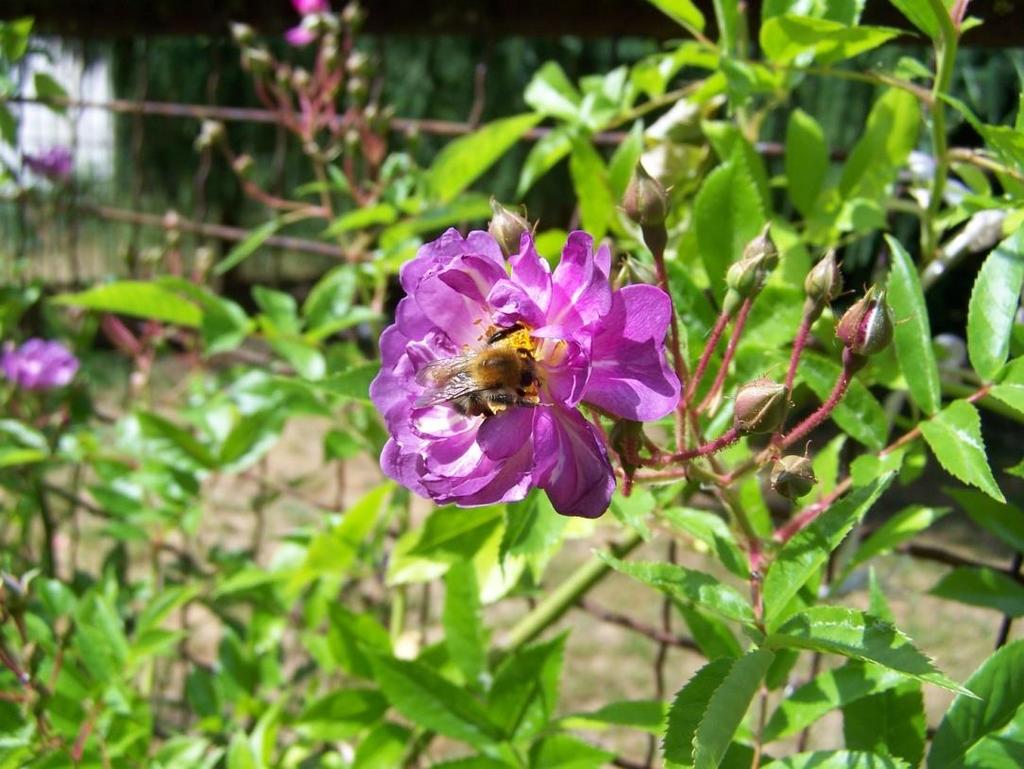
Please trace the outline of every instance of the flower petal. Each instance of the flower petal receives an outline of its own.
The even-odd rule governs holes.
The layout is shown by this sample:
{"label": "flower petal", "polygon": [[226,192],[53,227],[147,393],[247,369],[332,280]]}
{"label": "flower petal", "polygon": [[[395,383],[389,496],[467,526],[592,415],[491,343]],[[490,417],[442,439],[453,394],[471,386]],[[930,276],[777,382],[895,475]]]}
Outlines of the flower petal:
{"label": "flower petal", "polygon": [[546,491],[556,511],[560,514],[593,518],[600,516],[608,507],[615,488],[615,479],[605,448],[595,430],[576,410],[552,406],[539,406],[534,421],[534,448],[536,459],[534,482]]}
{"label": "flower petal", "polygon": [[424,275],[447,266],[456,257],[467,254],[473,254],[484,257],[493,262],[504,270],[504,260],[499,246],[487,232],[473,231],[464,239],[457,229],[451,227],[437,239],[420,247],[415,258],[406,263],[400,270],[400,281],[403,289],[408,296],[414,294],[417,285]]}
{"label": "flower petal", "polygon": [[510,257],[512,280],[523,288],[541,310],[546,312],[550,303],[552,286],[552,280],[548,263],[537,253],[532,236],[527,232],[521,236],[519,253]]}
{"label": "flower petal", "polygon": [[595,321],[607,313],[611,306],[611,290],[609,282],[610,252],[606,246],[602,246],[595,255],[592,251],[593,241],[590,235],[577,231],[570,234],[562,253],[561,261],[553,273],[551,302],[548,308],[547,324],[561,331],[563,337],[570,336],[581,328]]}
{"label": "flower petal", "polygon": [[316,38],[315,32],[303,25],[298,25],[286,31],[284,36],[287,43],[295,47],[303,47],[313,42]]}
{"label": "flower petal", "polygon": [[447,266],[423,276],[413,294],[422,312],[457,345],[473,345],[479,343],[492,321],[487,297],[496,282],[506,277],[504,269],[487,258],[476,255],[463,255],[452,259]]}
{"label": "flower petal", "polygon": [[670,321],[671,305],[668,296],[658,287],[632,284],[614,293],[610,312],[600,320],[593,337],[591,351],[591,373],[583,399],[621,417],[638,421],[658,419],[670,413],[677,405],[680,395],[680,382],[666,360],[664,341]]}
{"label": "flower petal", "polygon": [[531,295],[520,285],[508,279],[502,279],[495,283],[487,298],[488,303],[493,309],[494,319],[498,325],[509,326],[521,321],[535,328],[543,325],[545,321],[545,314],[536,303]]}

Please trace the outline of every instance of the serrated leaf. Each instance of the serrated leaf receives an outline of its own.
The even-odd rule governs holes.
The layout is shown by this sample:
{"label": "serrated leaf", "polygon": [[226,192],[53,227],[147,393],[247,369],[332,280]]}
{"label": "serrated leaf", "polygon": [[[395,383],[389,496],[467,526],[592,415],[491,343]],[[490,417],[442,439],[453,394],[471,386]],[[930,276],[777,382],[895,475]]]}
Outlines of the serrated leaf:
{"label": "serrated leaf", "polygon": [[445,599],[442,620],[449,657],[463,674],[467,683],[476,685],[486,668],[486,654],[487,632],[482,620],[480,600],[475,569],[470,560],[455,563],[445,576]]}
{"label": "serrated leaf", "polygon": [[794,755],[762,765],[762,769],[909,769],[906,763],[899,759],[868,752],[843,750],[829,751],[823,750]]}
{"label": "serrated leaf", "polygon": [[675,529],[689,535],[705,545],[709,550],[729,571],[742,579],[750,577],[746,559],[727,523],[720,516],[708,511],[682,507],[671,507],[660,511],[658,515]]}
{"label": "serrated leaf", "polygon": [[969,302],[967,334],[968,352],[972,366],[984,381],[992,380],[1007,360],[1011,334],[1024,280],[1024,226],[1012,235],[996,246],[983,263],[974,284]]}
{"label": "serrated leaf", "polygon": [[915,505],[906,508],[889,518],[861,544],[844,569],[844,574],[848,574],[860,565],[881,554],[892,550],[912,538],[949,512],[949,508],[937,508]]}
{"label": "serrated leaf", "polygon": [[699,252],[714,295],[720,299],[725,291],[725,275],[729,266],[740,257],[745,246],[758,233],[764,222],[764,213],[756,183],[739,154],[707,175],[694,201],[694,215]]}
{"label": "serrated leaf", "polygon": [[942,577],[929,593],[936,596],[970,605],[993,609],[1011,617],[1019,617],[1024,615],[1024,587],[1016,580],[1000,572],[985,568],[957,567]]}
{"label": "serrated leaf", "polygon": [[667,712],[665,703],[659,700],[624,700],[610,703],[595,711],[571,714],[560,719],[561,727],[567,729],[602,729],[612,726],[624,726],[656,734],[663,733]]}
{"label": "serrated leaf", "polygon": [[997,502],[987,495],[968,489],[945,489],[946,493],[953,498],[975,523],[985,528],[995,535],[1017,552],[1024,552],[1024,511],[1012,504]]}
{"label": "serrated leaf", "polygon": [[668,563],[623,561],[600,551],[598,557],[618,571],[674,596],[690,601],[723,617],[745,623],[753,623],[754,617],[749,602],[738,590],[721,582],[709,574]]}
{"label": "serrated leaf", "polygon": [[343,740],[348,739],[378,721],[388,707],[388,702],[381,693],[370,689],[341,689],[319,697],[305,706],[295,722],[296,729],[310,740]]}
{"label": "serrated leaf", "polygon": [[891,252],[892,264],[888,280],[888,300],[895,317],[894,330],[894,341],[900,366],[914,402],[927,414],[932,415],[941,408],[941,389],[938,369],[933,349],[927,309],[916,267],[901,243],[889,235],[885,235],[886,240]]}
{"label": "serrated leaf", "polygon": [[757,649],[732,662],[730,669],[712,695],[695,733],[693,741],[695,769],[717,769],[726,753],[736,731],[743,719],[751,701],[774,658],[774,653],[765,649]]}
{"label": "serrated leaf", "polygon": [[898,170],[905,162],[911,150],[915,148],[920,127],[920,107],[916,96],[900,89],[890,88],[876,101],[869,114],[866,126],[844,165],[839,187],[843,200],[863,199],[878,201],[883,198],[889,185],[895,180]]}
{"label": "serrated leaf", "polygon": [[123,314],[185,326],[198,327],[203,317],[199,307],[176,293],[149,282],[125,280],[95,286],[82,292],[60,294],[51,299],[54,303],[81,307],[98,311]]}
{"label": "serrated leaf", "polygon": [[788,604],[810,577],[823,566],[831,552],[839,545],[856,523],[860,521],[893,480],[895,473],[888,473],[865,487],[856,488],[825,511],[815,521],[791,538],[781,549],[766,574],[763,588],[765,619],[769,631],[778,625]]}
{"label": "serrated leaf", "polygon": [[787,64],[810,57],[820,64],[829,64],[855,56],[875,48],[900,34],[899,30],[891,28],[865,25],[850,26],[831,20],[786,14],[770,18],[763,23],[760,33],[760,42],[766,56],[775,63]]}
{"label": "serrated leaf", "polygon": [[354,676],[369,679],[373,679],[373,670],[368,654],[375,653],[386,655],[391,653],[390,635],[371,613],[360,614],[353,612],[339,603],[334,603],[327,609],[328,622],[327,645],[333,660],[347,673]]}
{"label": "serrated leaf", "polygon": [[694,3],[690,0],[647,0],[654,6],[682,26],[694,29],[698,31],[703,31],[705,24],[704,16]]}
{"label": "serrated leaf", "polygon": [[499,119],[483,126],[474,132],[450,142],[435,157],[428,174],[429,184],[434,199],[442,203],[449,202],[470,185],[541,119],[541,115],[531,113]]}
{"label": "serrated leaf", "polygon": [[723,658],[708,663],[698,670],[676,695],[669,710],[667,727],[663,744],[663,751],[666,761],[686,767],[693,766],[694,756],[693,739],[713,694],[722,683],[734,664],[735,659]]}
{"label": "serrated leaf", "polygon": [[765,643],[771,647],[796,648],[841,655],[878,664],[907,676],[957,692],[965,692],[964,688],[941,673],[928,658],[915,647],[907,636],[889,622],[857,610],[838,606],[816,606],[805,609],[792,617],[768,637]]}
{"label": "serrated leaf", "polygon": [[927,769],[951,769],[961,766],[965,756],[987,736],[1007,725],[1024,702],[1024,641],[1018,640],[1003,647],[990,656],[967,681],[964,686],[977,697],[961,695],[956,698],[944,716],[932,741],[927,760]]}
{"label": "serrated leaf", "polygon": [[686,602],[677,599],[673,602],[685,621],[695,642],[703,654],[709,659],[716,659],[720,657],[738,657],[742,655],[742,650],[734,635],[725,622],[702,611]]}
{"label": "serrated leaf", "polygon": [[877,665],[851,660],[842,666],[819,674],[798,688],[778,705],[765,727],[764,740],[769,742],[795,734],[812,724],[831,710],[845,706],[863,697],[884,691],[906,681],[903,675]]}
{"label": "serrated leaf", "polygon": [[530,769],[600,769],[607,766],[609,761],[614,758],[613,754],[566,734],[554,734],[535,743],[530,752]]}
{"label": "serrated leaf", "polygon": [[901,759],[909,766],[918,767],[924,754],[926,735],[926,722],[921,683],[904,681],[900,686],[856,700],[843,708],[843,721],[844,743],[848,749],[865,751]]}
{"label": "serrated leaf", "polygon": [[[853,438],[867,447],[877,451],[885,445],[888,428],[884,410],[875,398],[859,379],[854,378],[850,383],[847,393],[832,412],[831,417],[834,422]],[[817,353],[809,352],[802,357],[798,375],[822,401],[828,398],[841,371],[840,366],[833,361]]]}
{"label": "serrated leaf", "polygon": [[919,425],[922,435],[943,468],[952,475],[965,483],[975,486],[1000,502],[1006,501],[993,476],[987,460],[985,445],[982,437],[980,415],[972,404],[961,399],[953,402],[929,420],[924,421]]}
{"label": "serrated leaf", "polygon": [[517,651],[500,665],[495,673],[493,685],[488,693],[487,708],[488,715],[507,734],[518,740],[530,738],[547,727],[556,707],[565,643],[564,633],[551,641],[526,647]]}
{"label": "serrated leaf", "polygon": [[806,217],[810,216],[821,191],[829,165],[828,151],[822,128],[814,118],[800,109],[796,109],[791,112],[787,125],[785,151],[785,169],[788,194],[796,208]]}
{"label": "serrated leaf", "polygon": [[390,703],[402,714],[418,725],[444,735],[480,748],[490,745],[502,737],[500,730],[487,716],[480,705],[467,693],[421,663],[373,654],[371,661],[377,682]]}

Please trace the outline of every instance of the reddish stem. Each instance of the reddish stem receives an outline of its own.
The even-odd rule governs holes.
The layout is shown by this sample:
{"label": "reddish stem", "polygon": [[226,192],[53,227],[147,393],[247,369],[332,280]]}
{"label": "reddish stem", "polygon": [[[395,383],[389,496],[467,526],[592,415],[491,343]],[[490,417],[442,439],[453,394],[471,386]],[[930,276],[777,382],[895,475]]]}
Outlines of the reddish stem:
{"label": "reddish stem", "polygon": [[806,345],[814,319],[811,315],[805,312],[803,316],[795,338],[785,382],[785,386],[788,392],[792,392],[793,385],[798,366],[803,350]]}
{"label": "reddish stem", "polygon": [[733,358],[753,303],[752,298],[748,297],[742,303],[736,317],[732,333],[715,379],[709,391],[697,408],[698,414],[706,410],[721,389],[727,376],[730,364]]}
{"label": "reddish stem", "polygon": [[808,417],[783,438],[779,444],[781,448],[787,448],[797,442],[826,420],[844,396],[855,373],[863,363],[863,358],[853,355],[848,348],[844,348],[843,355],[843,367],[839,377],[826,401],[812,414]]}
{"label": "reddish stem", "polygon": [[731,315],[726,310],[722,310],[712,330],[707,343],[695,369],[683,402],[683,407],[688,407],[696,394],[711,357],[730,319]]}
{"label": "reddish stem", "polygon": [[680,462],[715,453],[734,443],[740,438],[740,434],[735,427],[731,427],[728,431],[718,438],[702,445],[694,449],[678,452],[669,457],[669,462]]}

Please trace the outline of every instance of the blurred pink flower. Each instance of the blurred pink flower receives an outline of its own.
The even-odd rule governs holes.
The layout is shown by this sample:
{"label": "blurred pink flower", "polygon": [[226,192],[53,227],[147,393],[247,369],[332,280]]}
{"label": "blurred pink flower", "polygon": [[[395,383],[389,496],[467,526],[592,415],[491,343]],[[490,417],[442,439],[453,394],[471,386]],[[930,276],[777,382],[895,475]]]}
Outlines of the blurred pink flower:
{"label": "blurred pink flower", "polygon": [[32,338],[17,348],[10,341],[5,345],[0,363],[4,376],[14,384],[24,389],[35,390],[51,389],[67,385],[73,378],[79,367],[79,360],[61,342]]}
{"label": "blurred pink flower", "polygon": [[299,14],[304,15],[322,13],[329,11],[329,3],[325,0],[292,0],[292,5]]}
{"label": "blurred pink flower", "polygon": [[297,47],[302,47],[307,45],[314,41],[316,37],[315,33],[310,29],[302,25],[299,25],[288,30],[285,34],[285,40],[291,45]]}
{"label": "blurred pink flower", "polygon": [[73,159],[69,148],[58,145],[36,155],[24,154],[24,161],[26,166],[35,173],[55,181],[64,181],[71,175]]}

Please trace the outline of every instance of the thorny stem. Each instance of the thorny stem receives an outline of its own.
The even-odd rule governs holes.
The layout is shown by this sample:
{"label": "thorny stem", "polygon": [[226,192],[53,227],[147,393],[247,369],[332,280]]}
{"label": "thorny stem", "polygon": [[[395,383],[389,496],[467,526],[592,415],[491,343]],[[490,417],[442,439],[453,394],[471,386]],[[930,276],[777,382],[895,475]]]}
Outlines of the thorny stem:
{"label": "thorny stem", "polygon": [[739,432],[736,427],[732,427],[721,436],[694,449],[681,451],[671,455],[668,459],[669,462],[680,462],[716,453],[736,442],[741,437]]}
{"label": "thorny stem", "polygon": [[729,312],[723,309],[717,319],[690,381],[683,402],[683,408],[689,408],[698,389],[711,357],[731,317]]}
{"label": "thorny stem", "polygon": [[932,92],[932,124],[931,128],[932,148],[936,164],[925,224],[922,228],[922,248],[925,261],[930,261],[934,255],[936,240],[935,220],[941,206],[944,187],[947,179],[949,164],[947,149],[945,106],[942,96],[950,87],[957,48],[958,31],[949,12],[941,0],[927,0],[938,23],[940,34],[934,43],[938,66]]}
{"label": "thorny stem", "polygon": [[794,341],[786,377],[785,380],[785,386],[787,393],[791,393],[802,354],[808,340],[811,328],[815,320],[814,313],[810,313],[805,310]]}
{"label": "thorny stem", "polygon": [[698,414],[708,409],[715,398],[722,388],[752,306],[753,298],[748,296],[741,305],[737,313],[732,333],[724,353],[723,358],[715,379],[709,391],[697,408]]}
{"label": "thorny stem", "polygon": [[[652,252],[658,284],[669,298],[670,306],[670,327],[671,333],[670,348],[674,370],[684,392],[687,391],[687,382],[689,378],[685,358],[683,357],[678,319],[675,309],[664,259],[664,251],[667,239],[667,234],[663,224],[659,227],[646,227],[643,231],[645,241]],[[677,448],[683,446],[687,405],[684,399],[680,399],[677,408],[675,422],[675,438]]]}
{"label": "thorny stem", "polygon": [[797,442],[827,419],[845,394],[855,373],[863,363],[863,358],[854,355],[848,348],[844,348],[842,371],[826,401],[813,413],[797,426],[778,443],[781,448],[787,448]]}

